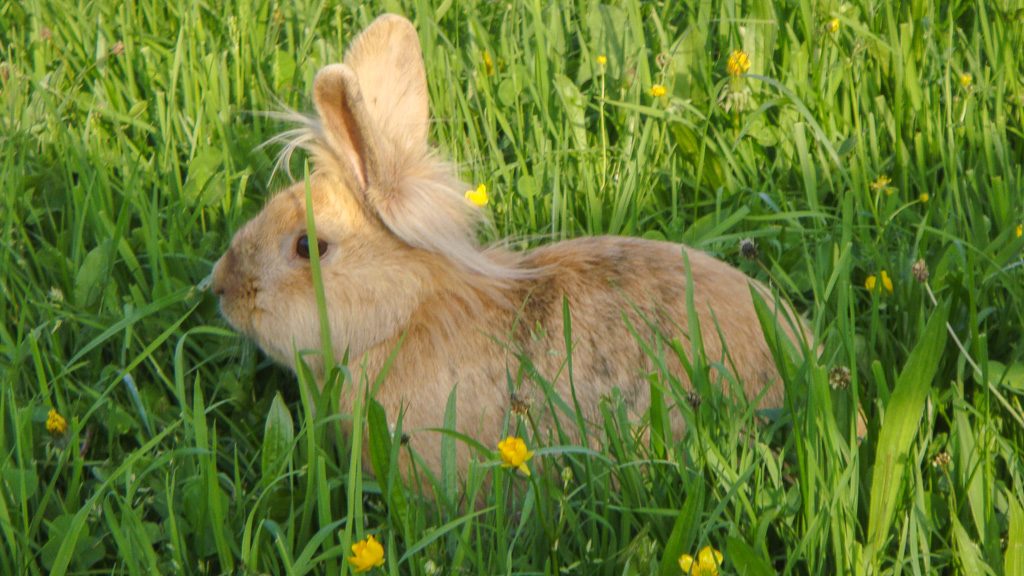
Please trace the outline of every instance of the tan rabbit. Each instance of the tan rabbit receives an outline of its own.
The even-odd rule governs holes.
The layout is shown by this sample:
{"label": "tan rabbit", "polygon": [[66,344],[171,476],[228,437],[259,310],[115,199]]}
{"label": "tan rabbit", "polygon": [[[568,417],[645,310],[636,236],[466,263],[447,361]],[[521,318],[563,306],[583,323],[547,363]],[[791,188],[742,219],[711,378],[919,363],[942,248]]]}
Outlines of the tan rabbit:
{"label": "tan rabbit", "polygon": [[[425,71],[416,31],[407,19],[385,14],[354,40],[343,63],[324,67],[315,78],[313,95],[318,117],[291,134],[293,145],[308,149],[316,166],[309,180],[335,356],[349,355],[353,375],[365,370],[372,379],[402,343],[376,396],[392,420],[404,409],[404,426],[415,449],[435,472],[440,466],[440,435],[424,429],[441,427],[448,394],[457,389],[458,430],[494,447],[512,403],[509,380],[515,380],[522,355],[531,359],[537,370],[571,404],[563,330],[563,298],[572,312],[572,364],[576,398],[586,417],[595,418],[600,399],[617,387],[638,419],[647,407],[652,362],[637,339],[652,343],[658,335],[678,339],[689,350],[684,252],[692,269],[693,296],[709,361],[731,367],[750,398],[760,398],[761,407],[781,406],[783,389],[752,304],[751,284],[771,302],[768,290],[736,269],[697,250],[670,243],[618,237],[587,238],[555,243],[523,254],[479,245],[474,234],[481,212],[464,198],[465,186],[451,166],[437,159],[428,145],[429,110]],[[305,215],[305,183],[297,183],[272,197],[263,211],[239,231],[214,270],[212,287],[229,322],[279,362],[293,367],[295,350],[318,350],[320,339]],[[517,390],[523,397],[543,398],[539,390]],[[690,386],[678,360],[670,367]],[[351,398],[342,401],[342,410],[350,408]]]}

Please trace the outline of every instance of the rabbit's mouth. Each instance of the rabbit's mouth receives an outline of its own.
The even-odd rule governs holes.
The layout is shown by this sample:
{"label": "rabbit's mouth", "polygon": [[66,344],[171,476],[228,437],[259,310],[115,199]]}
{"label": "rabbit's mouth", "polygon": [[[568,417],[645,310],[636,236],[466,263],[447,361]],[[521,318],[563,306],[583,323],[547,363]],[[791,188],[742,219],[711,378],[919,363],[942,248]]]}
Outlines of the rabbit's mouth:
{"label": "rabbit's mouth", "polygon": [[259,334],[256,328],[257,319],[265,313],[256,304],[256,298],[257,290],[250,282],[244,286],[230,291],[220,290],[215,286],[213,290],[219,300],[219,307],[221,314],[232,328],[255,340]]}
{"label": "rabbit's mouth", "polygon": [[233,328],[251,338],[258,339],[259,333],[257,326],[261,317],[267,313],[256,305],[256,289],[251,289],[242,294],[224,295],[220,297],[219,305],[221,313]]}

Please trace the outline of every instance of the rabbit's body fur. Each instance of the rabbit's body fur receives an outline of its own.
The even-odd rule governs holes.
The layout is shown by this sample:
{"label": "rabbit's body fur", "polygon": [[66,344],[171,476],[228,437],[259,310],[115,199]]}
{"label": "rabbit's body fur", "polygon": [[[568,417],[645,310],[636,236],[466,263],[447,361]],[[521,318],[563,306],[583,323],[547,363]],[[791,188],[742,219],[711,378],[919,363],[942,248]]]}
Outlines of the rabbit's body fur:
{"label": "rabbit's body fur", "polygon": [[[534,409],[544,409],[543,393],[530,376],[519,373],[521,358],[527,358],[538,375],[551,382],[559,396],[571,405],[574,395],[587,421],[596,422],[599,401],[617,387],[632,414],[640,418],[650,402],[647,375],[654,371],[653,359],[642,349],[639,338],[653,349],[664,348],[664,337],[684,338],[689,329],[682,246],[615,236],[569,240],[529,252],[523,264],[546,270],[534,278],[507,282],[496,300],[453,277],[424,288],[421,302],[401,331],[366,353],[370,375],[383,366],[401,339],[400,350],[377,397],[390,416],[404,411],[403,426],[406,431],[441,427],[448,396],[456,386],[459,430],[488,445],[495,446],[515,397],[532,401]],[[694,297],[708,362],[726,367],[764,407],[779,407],[782,401],[782,387],[753,309],[747,276],[698,250],[686,249],[693,279]],[[412,445],[434,471],[439,466],[439,437],[412,435]],[[570,310],[574,391],[570,389],[563,317],[563,297]],[[663,355],[671,371],[687,380],[678,360],[670,350]],[[674,410],[673,430],[680,434],[683,421]],[[524,382],[522,389],[513,389],[517,380]]]}
{"label": "rabbit's body fur", "polygon": [[[335,356],[349,355],[352,372],[374,378],[395,355],[376,397],[392,420],[403,412],[403,429],[410,433],[412,445],[434,472],[440,468],[439,436],[416,431],[441,427],[446,404],[453,387],[457,392],[458,430],[492,446],[499,439],[513,394],[538,400],[543,396],[529,377],[519,373],[523,357],[570,403],[573,393],[586,418],[595,417],[600,399],[618,388],[634,414],[641,415],[649,403],[647,376],[654,366],[639,341],[664,347],[659,338],[677,338],[688,351],[687,282],[691,282],[708,361],[728,368],[762,407],[782,405],[782,387],[753,307],[751,285],[771,302],[766,288],[734,268],[699,251],[676,244],[617,237],[598,237],[559,242],[524,253],[478,246],[474,233],[481,212],[462,197],[467,187],[429,150],[426,80],[415,30],[406,19],[383,15],[354,41],[343,63],[326,67],[316,77],[313,96],[320,119],[307,121],[293,141],[312,152],[315,169],[308,182],[318,238],[324,242],[321,266]],[[213,271],[213,288],[226,318],[281,363],[294,367],[295,351],[320,348],[319,323],[308,257],[296,248],[306,234],[306,183],[298,183],[274,196],[260,214],[241,229]],[[567,372],[563,319],[563,300],[571,310],[573,391]],[[686,386],[690,384],[678,360],[667,351],[669,366]],[[788,321],[782,320],[784,334],[794,337]],[[341,409],[351,409],[351,397],[345,397]],[[683,252],[691,267],[688,281]],[[519,380],[527,389],[512,390]]]}

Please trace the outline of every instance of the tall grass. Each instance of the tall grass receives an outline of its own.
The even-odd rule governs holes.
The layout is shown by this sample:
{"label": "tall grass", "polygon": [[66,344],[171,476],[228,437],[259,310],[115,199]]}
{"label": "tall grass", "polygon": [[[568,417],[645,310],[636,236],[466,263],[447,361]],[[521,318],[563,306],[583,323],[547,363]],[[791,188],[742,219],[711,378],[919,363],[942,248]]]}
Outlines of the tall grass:
{"label": "tall grass", "polygon": [[[0,573],[345,573],[351,543],[371,533],[385,546],[385,574],[680,574],[677,558],[709,544],[725,553],[723,572],[738,574],[1022,573],[1024,562],[1024,380],[1022,251],[1024,214],[1024,6],[1014,1],[578,2],[315,2],[129,3],[32,0],[0,5]],[[283,180],[272,176],[275,150],[258,146],[283,127],[258,112],[289,107],[308,111],[311,79],[320,66],[339,60],[353,35],[384,10],[412,17],[424,46],[433,112],[432,138],[473,183],[488,184],[494,240],[510,236],[522,247],[565,237],[607,233],[673,239],[704,249],[771,283],[807,314],[823,352],[819,362],[800,362],[784,348],[776,351],[787,389],[787,408],[763,422],[749,406],[700,383],[711,367],[693,361],[701,402],[683,403],[690,432],[681,439],[665,435],[658,405],[641,422],[631,421],[617,398],[607,398],[601,424],[586,431],[605,448],[585,450],[513,413],[507,429],[527,438],[543,468],[528,479],[500,468],[490,446],[476,446],[476,463],[463,483],[449,465],[428,498],[400,484],[392,473],[401,445],[370,398],[353,414],[336,413],[338,394],[352,394],[357,366],[337,369],[322,393],[307,374],[285,374],[227,328],[201,283],[237,228]],[[673,374],[651,373],[652,397],[682,399]],[[726,74],[726,60],[736,48],[748,52],[752,67],[739,79]],[[741,260],[738,247],[744,237],[757,242],[757,262]],[[51,408],[69,421],[63,435],[46,431]],[[857,406],[866,414],[869,435],[859,444],[854,437]],[[364,442],[377,474],[361,470]],[[447,434],[445,451],[472,440]]]}

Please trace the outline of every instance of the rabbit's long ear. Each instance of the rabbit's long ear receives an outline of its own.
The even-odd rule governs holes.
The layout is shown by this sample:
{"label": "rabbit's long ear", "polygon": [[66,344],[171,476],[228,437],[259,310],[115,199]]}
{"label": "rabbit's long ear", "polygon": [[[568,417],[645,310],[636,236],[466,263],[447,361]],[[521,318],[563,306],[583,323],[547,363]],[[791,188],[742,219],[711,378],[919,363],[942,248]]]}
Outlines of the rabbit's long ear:
{"label": "rabbit's long ear", "polygon": [[409,21],[399,16],[385,15],[376,19],[353,42],[343,63],[326,67],[319,72],[314,83],[314,101],[322,121],[323,138],[329,157],[323,160],[339,162],[341,175],[361,202],[398,238],[410,245],[441,255],[467,269],[499,278],[509,278],[524,275],[515,265],[498,262],[479,248],[473,228],[483,215],[462,196],[465,188],[448,165],[435,159],[428,148],[429,104],[424,63],[416,30]]}
{"label": "rabbit's long ear", "polygon": [[326,139],[335,153],[351,169],[356,191],[363,192],[372,186],[376,191],[395,190],[401,175],[402,158],[421,157],[426,153],[429,122],[429,109],[426,79],[422,55],[416,30],[408,20],[396,15],[385,15],[376,19],[355,39],[346,55],[344,63],[327,66],[318,73],[314,82],[314,102],[322,120]]}

